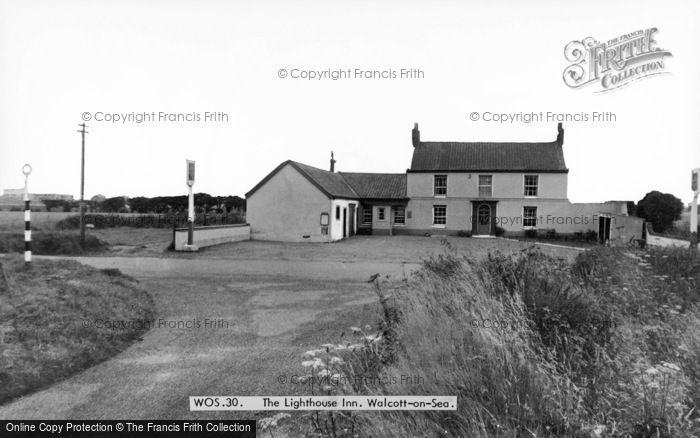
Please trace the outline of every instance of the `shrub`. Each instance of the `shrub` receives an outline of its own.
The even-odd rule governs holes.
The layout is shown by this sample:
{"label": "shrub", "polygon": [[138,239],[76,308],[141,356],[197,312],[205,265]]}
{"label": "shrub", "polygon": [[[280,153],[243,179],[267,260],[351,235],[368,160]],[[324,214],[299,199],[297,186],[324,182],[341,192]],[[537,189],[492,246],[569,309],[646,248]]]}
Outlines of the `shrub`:
{"label": "shrub", "polygon": [[470,237],[472,236],[472,232],[468,230],[459,230],[457,234],[458,237]]}
{"label": "shrub", "polygon": [[[59,232],[37,232],[32,234],[32,249],[33,253],[43,255],[75,255],[101,251],[107,248],[107,244],[96,237],[86,233],[85,240],[85,247],[81,245],[79,233]],[[0,252],[6,252],[8,253],[24,251],[24,235],[16,233],[0,233]]]}
{"label": "shrub", "polygon": [[661,233],[672,226],[674,221],[679,219],[683,209],[683,202],[671,194],[653,191],[646,194],[644,198],[637,203],[636,214],[651,223],[655,231]]}
{"label": "shrub", "polygon": [[496,226],[495,229],[495,235],[497,236],[501,236],[505,234],[505,229],[499,226]]}
{"label": "shrub", "polygon": [[529,229],[525,230],[525,236],[529,238],[536,238],[538,237],[538,233],[536,229]]}

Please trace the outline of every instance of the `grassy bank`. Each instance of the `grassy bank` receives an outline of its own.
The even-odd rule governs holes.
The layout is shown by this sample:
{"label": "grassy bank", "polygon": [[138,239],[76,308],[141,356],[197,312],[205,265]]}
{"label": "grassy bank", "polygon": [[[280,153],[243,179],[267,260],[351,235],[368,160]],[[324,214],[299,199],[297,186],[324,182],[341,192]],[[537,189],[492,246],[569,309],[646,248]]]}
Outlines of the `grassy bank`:
{"label": "grassy bank", "polygon": [[444,254],[426,261],[414,276],[402,283],[376,282],[384,313],[377,332],[357,329],[358,341],[352,346],[328,344],[307,356],[304,365],[311,375],[337,376],[327,387],[318,387],[319,394],[457,395],[458,410],[442,412],[374,412],[319,414],[311,417],[310,429],[320,436],[511,436],[614,436],[653,437],[697,436],[700,432],[700,319],[699,296],[700,260],[698,253],[685,249],[633,251],[599,247],[581,254],[572,264],[532,249],[513,256],[493,253],[480,262],[458,255],[448,247]]}
{"label": "grassy bank", "polygon": [[0,403],[41,388],[106,359],[124,349],[138,338],[144,330],[137,322],[113,330],[97,328],[96,321],[144,321],[152,318],[153,304],[149,295],[139,288],[136,281],[113,270],[100,271],[72,261],[35,260],[30,270],[25,268],[20,256],[0,256]]}

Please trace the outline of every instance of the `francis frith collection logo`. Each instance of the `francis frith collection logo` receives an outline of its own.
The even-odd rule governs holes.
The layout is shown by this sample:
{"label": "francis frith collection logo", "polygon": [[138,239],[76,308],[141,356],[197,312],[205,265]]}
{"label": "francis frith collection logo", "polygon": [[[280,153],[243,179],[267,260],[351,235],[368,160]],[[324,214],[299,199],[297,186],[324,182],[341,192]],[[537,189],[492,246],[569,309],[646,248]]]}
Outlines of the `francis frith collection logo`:
{"label": "francis frith collection logo", "polygon": [[564,70],[563,79],[567,86],[574,88],[579,88],[589,85],[598,84],[600,88],[597,92],[606,92],[628,85],[632,82],[647,77],[667,73],[664,58],[673,55],[669,51],[658,47],[655,38],[656,28],[649,28],[622,35],[604,42],[600,42],[591,37],[572,41],[565,46],[565,54],[566,60],[572,63]]}

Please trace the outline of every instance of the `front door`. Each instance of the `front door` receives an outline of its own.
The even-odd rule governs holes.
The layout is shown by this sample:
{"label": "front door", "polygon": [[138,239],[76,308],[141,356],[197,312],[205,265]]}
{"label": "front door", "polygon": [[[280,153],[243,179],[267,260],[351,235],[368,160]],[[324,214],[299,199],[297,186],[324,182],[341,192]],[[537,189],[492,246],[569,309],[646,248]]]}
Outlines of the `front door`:
{"label": "front door", "polygon": [[610,236],[611,218],[607,216],[599,216],[599,230],[598,234],[600,243],[605,243],[610,240]]}
{"label": "front door", "polygon": [[491,218],[492,216],[491,211],[491,207],[487,204],[479,204],[477,211],[477,235],[489,235],[491,232]]}
{"label": "front door", "polygon": [[355,204],[349,204],[349,236],[354,236],[355,234],[355,224],[356,208]]}
{"label": "front door", "polygon": [[345,238],[347,237],[347,208],[344,207],[343,210],[342,224],[342,228],[343,232],[342,233],[342,237]]}

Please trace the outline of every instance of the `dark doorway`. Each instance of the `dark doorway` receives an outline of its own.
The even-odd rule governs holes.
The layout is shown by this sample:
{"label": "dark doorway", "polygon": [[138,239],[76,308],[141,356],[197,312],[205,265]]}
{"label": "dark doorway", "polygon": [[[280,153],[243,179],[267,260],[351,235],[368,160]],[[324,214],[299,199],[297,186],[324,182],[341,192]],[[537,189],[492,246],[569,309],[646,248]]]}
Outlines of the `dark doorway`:
{"label": "dark doorway", "polygon": [[609,242],[610,238],[611,218],[607,216],[599,216],[599,228],[598,233],[599,239],[599,243],[604,243]]}
{"label": "dark doorway", "polygon": [[347,237],[347,208],[343,208],[343,224],[342,229],[343,227],[343,232],[342,237],[345,238]]}
{"label": "dark doorway", "polygon": [[480,204],[477,211],[477,234],[482,235],[487,235],[491,233],[491,224],[492,220],[491,207],[487,204]]}
{"label": "dark doorway", "polygon": [[349,236],[351,236],[355,235],[355,214],[356,208],[355,204],[349,204]]}

